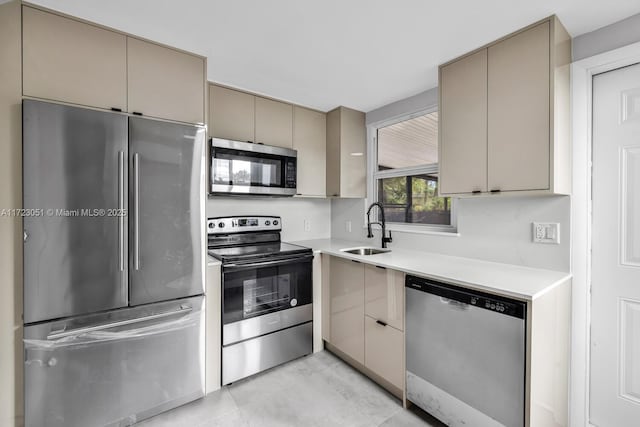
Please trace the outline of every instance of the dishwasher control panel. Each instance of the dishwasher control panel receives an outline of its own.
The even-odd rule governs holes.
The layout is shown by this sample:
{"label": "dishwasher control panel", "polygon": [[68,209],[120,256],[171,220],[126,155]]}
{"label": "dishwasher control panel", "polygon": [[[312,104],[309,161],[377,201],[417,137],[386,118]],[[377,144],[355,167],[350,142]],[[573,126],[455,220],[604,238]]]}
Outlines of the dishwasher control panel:
{"label": "dishwasher control panel", "polygon": [[407,275],[405,285],[407,287],[440,296],[443,303],[449,303],[453,305],[470,305],[521,319],[525,319],[526,307],[526,303],[499,296],[464,288],[454,285],[448,284],[414,276]]}

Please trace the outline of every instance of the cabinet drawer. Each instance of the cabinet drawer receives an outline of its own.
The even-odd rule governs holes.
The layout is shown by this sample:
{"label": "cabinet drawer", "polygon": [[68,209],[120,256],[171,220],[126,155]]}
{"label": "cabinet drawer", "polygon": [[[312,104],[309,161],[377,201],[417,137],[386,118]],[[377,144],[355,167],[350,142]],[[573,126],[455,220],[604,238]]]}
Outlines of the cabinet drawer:
{"label": "cabinet drawer", "polygon": [[388,325],[384,326],[380,324],[374,319],[365,315],[365,366],[369,369],[395,386],[402,390],[404,387],[404,333]]}
{"label": "cabinet drawer", "polygon": [[366,265],[365,268],[365,314],[375,319],[380,320],[397,329],[404,330],[404,273],[389,269]]}

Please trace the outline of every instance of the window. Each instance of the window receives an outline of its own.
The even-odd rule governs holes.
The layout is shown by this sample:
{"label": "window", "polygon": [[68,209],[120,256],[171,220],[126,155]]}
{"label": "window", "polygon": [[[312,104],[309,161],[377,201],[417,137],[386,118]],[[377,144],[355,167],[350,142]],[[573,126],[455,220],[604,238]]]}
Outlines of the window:
{"label": "window", "polygon": [[383,126],[378,127],[375,134],[374,153],[376,158],[373,174],[373,193],[384,206],[387,222],[426,225],[444,231],[449,231],[452,227],[452,202],[450,198],[438,197],[438,112],[435,111]]}

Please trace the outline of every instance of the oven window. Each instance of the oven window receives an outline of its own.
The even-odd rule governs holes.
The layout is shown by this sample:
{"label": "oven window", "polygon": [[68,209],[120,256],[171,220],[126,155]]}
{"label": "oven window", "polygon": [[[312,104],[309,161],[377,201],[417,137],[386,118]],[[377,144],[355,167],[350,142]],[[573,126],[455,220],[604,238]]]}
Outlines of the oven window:
{"label": "oven window", "polygon": [[229,150],[217,149],[213,161],[213,184],[230,185],[259,186],[268,187],[279,187],[283,186],[282,182],[284,162],[282,158],[273,158],[266,156],[249,156],[233,150]]}
{"label": "oven window", "polygon": [[311,303],[312,293],[311,262],[300,262],[276,267],[247,269],[224,274],[223,311],[223,323],[226,324],[302,305]]}

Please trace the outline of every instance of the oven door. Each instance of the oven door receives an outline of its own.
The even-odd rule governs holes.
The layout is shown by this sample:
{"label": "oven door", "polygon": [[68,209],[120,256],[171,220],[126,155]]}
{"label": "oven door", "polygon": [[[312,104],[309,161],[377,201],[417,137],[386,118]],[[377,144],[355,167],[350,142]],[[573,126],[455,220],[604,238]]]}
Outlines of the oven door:
{"label": "oven door", "polygon": [[223,335],[223,345],[227,345],[313,320],[312,319],[312,254],[291,258],[241,264],[228,264],[223,266],[223,301],[222,305]]}
{"label": "oven door", "polygon": [[276,196],[293,196],[296,192],[296,150],[235,141],[223,140],[213,138],[211,149],[211,171],[210,176],[212,193],[258,194]]}

